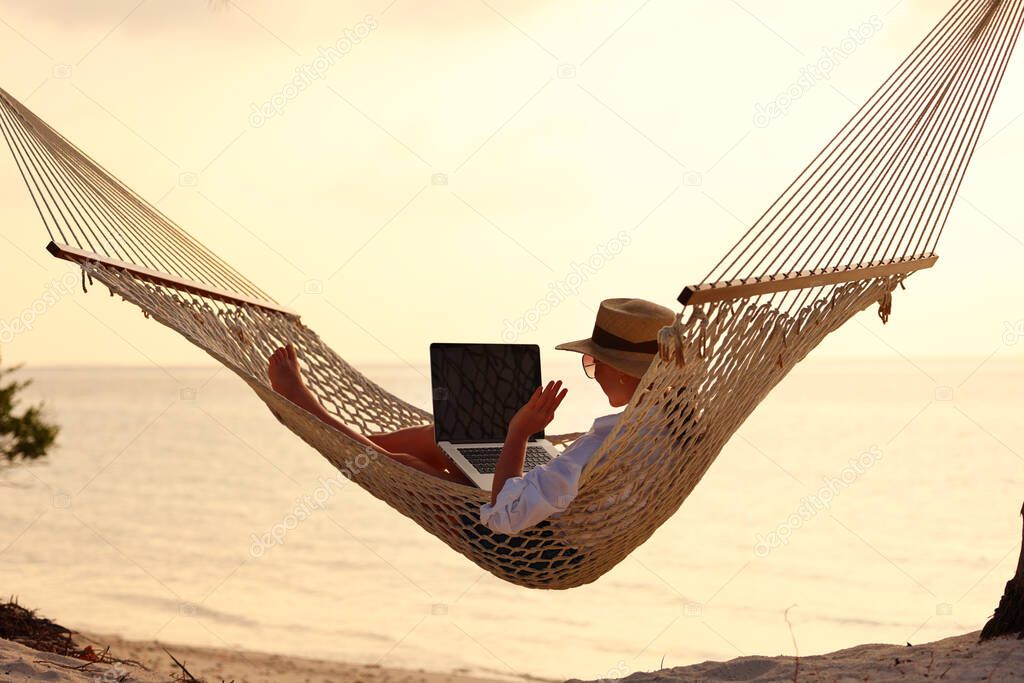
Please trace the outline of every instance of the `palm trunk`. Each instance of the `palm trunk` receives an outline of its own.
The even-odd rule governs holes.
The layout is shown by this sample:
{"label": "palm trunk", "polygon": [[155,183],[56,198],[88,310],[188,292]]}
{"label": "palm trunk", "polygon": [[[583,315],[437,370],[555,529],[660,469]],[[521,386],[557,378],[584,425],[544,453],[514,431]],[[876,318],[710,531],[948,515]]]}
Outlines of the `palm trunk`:
{"label": "palm trunk", "polygon": [[[985,625],[981,634],[981,640],[986,640],[998,636],[1014,634],[1020,638],[1024,638],[1024,535],[1022,535],[1022,546],[1015,575],[1007,583],[1002,597],[992,617]],[[1021,512],[1024,517],[1024,507]]]}

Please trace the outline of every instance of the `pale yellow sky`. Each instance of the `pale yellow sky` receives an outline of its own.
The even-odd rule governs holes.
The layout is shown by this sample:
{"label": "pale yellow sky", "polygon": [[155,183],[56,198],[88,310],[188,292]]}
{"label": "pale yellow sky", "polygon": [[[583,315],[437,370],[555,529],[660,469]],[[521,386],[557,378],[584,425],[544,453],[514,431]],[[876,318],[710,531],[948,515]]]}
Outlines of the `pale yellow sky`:
{"label": "pale yellow sky", "polygon": [[[426,363],[430,341],[512,341],[509,325],[530,319],[515,341],[540,344],[546,361],[560,358],[553,345],[589,335],[600,299],[640,296],[672,307],[682,286],[696,282],[950,6],[951,1],[635,1],[631,2],[471,0],[284,3],[244,0],[209,6],[202,0],[0,1],[0,84],[266,290],[291,307],[348,359],[357,363]],[[1018,273],[1024,250],[1024,209],[1016,196],[1024,139],[1024,64],[1019,56],[1012,64],[945,237],[937,269],[914,276],[897,299],[888,327],[867,313],[828,340],[819,353],[839,355],[987,355],[1017,353],[1024,328]],[[206,356],[97,287],[85,296],[67,266],[45,254],[46,235],[9,154],[0,154],[0,283],[0,349],[6,361],[39,364],[188,364],[209,362]],[[755,122],[758,106],[795,87],[798,94],[782,118]],[[806,68],[830,54],[831,77],[806,79]],[[288,92],[295,78],[307,79],[309,87]],[[340,42],[332,61],[320,51]],[[538,306],[546,295],[558,299],[552,308]],[[871,34],[851,44],[850,30]]]}

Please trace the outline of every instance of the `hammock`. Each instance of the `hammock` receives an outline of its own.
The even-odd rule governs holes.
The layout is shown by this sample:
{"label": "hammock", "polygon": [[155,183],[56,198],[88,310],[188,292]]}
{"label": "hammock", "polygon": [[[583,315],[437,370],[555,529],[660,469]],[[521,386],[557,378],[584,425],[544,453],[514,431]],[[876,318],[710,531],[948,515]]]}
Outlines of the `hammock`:
{"label": "hammock", "polygon": [[[583,473],[578,496],[565,512],[516,535],[495,534],[479,523],[479,507],[487,501],[487,492],[437,479],[371,452],[272,391],[266,376],[267,357],[286,341],[296,344],[307,382],[332,415],[364,434],[428,423],[432,415],[383,390],[333,351],[291,311],[282,306],[119,181],[6,92],[0,91],[0,126],[50,236],[49,252],[79,265],[87,275],[200,347],[246,382],[287,427],[358,484],[494,575],[527,588],[567,589],[595,581],[646,540],[682,505],[729,439],[767,394],[821,341],[857,313],[877,302],[883,322],[890,314],[893,291],[913,272],[935,265],[937,245],[1024,22],[1024,0],[959,0],[899,67],[699,284],[682,290],[675,322],[659,331],[659,351],[620,420]],[[564,434],[550,439],[563,448],[580,434]]]}

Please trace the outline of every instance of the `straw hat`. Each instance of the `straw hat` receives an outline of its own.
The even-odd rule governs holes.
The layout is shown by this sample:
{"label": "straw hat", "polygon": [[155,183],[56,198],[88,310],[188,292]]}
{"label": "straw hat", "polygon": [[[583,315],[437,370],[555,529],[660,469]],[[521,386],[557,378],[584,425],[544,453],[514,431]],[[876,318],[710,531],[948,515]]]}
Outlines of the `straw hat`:
{"label": "straw hat", "polygon": [[560,344],[554,348],[587,354],[625,373],[638,378],[642,376],[658,351],[658,335],[660,328],[674,324],[675,315],[671,309],[642,299],[632,298],[615,298],[601,301],[591,338]]}

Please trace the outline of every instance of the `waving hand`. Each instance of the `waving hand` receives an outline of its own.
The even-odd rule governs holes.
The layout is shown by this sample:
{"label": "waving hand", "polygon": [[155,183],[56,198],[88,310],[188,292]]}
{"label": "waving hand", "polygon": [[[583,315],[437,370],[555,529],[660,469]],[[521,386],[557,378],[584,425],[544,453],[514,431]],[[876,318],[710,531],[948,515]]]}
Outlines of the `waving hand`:
{"label": "waving hand", "polygon": [[562,381],[548,382],[546,387],[538,387],[527,403],[511,418],[509,425],[509,433],[526,437],[542,430],[552,421],[555,412],[567,392],[567,389],[561,389]]}

